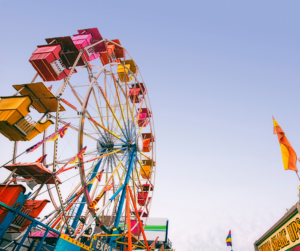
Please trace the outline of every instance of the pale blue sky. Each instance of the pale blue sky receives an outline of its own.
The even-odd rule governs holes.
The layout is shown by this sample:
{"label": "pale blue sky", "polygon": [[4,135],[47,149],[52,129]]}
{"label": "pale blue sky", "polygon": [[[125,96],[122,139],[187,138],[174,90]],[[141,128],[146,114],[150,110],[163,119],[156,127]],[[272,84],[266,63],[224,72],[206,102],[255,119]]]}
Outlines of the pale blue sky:
{"label": "pale blue sky", "polygon": [[[276,222],[297,200],[297,187],[299,183],[293,171],[284,171],[277,137],[272,134],[272,114],[276,118],[300,157],[299,96],[300,37],[299,33],[300,5],[298,0],[262,0],[156,1],[35,1],[0,1],[1,40],[0,45],[0,84],[2,96],[14,94],[11,85],[29,82],[35,73],[28,60],[36,45],[45,43],[43,38],[76,34],[77,29],[97,27],[104,37],[110,39],[119,38],[138,64],[148,87],[154,116],[157,139],[157,169],[156,190],[151,211],[152,217],[168,217],[170,221],[170,238],[176,249],[185,251],[194,250],[229,250],[225,243],[228,230],[232,230],[234,250],[252,251],[254,242]],[[0,135],[1,163],[10,158],[12,144]]]}

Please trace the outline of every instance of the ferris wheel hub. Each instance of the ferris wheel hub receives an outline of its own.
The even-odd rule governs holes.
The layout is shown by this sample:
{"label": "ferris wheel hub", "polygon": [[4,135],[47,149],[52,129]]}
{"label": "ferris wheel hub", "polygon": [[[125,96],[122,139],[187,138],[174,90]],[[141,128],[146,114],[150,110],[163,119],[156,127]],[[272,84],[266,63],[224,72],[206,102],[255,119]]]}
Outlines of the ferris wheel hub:
{"label": "ferris wheel hub", "polygon": [[97,141],[97,148],[98,152],[101,152],[104,148],[103,144],[101,143],[103,142]]}
{"label": "ferris wheel hub", "polygon": [[106,146],[107,150],[112,151],[114,148],[114,142],[110,141],[109,140],[106,144]]}
{"label": "ferris wheel hub", "polygon": [[143,138],[141,134],[139,134],[136,139],[136,147],[139,152],[143,151]]}

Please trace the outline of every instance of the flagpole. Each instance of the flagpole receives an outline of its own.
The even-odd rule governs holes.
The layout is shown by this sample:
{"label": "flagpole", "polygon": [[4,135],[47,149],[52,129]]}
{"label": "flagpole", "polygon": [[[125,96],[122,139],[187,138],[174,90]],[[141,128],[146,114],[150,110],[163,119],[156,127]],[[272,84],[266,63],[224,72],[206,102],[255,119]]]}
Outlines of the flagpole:
{"label": "flagpole", "polygon": [[25,150],[24,152],[15,157],[1,166],[0,168],[1,168],[12,161],[20,156],[26,152]]}
{"label": "flagpole", "polygon": [[232,232],[231,235],[231,251],[233,251],[232,244],[233,243],[232,240]]}
{"label": "flagpole", "polygon": [[298,178],[300,182],[300,178],[299,175],[297,171],[295,171],[298,177]]}

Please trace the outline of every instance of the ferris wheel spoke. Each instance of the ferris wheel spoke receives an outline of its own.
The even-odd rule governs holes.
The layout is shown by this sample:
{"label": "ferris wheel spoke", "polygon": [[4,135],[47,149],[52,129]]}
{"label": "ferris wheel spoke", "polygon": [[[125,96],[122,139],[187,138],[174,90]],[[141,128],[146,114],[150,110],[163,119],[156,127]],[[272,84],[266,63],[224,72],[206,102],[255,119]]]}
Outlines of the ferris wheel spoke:
{"label": "ferris wheel spoke", "polygon": [[[122,179],[119,180],[123,181],[124,179],[124,177],[127,172],[126,167],[125,169],[126,164],[125,163],[125,167],[121,161],[121,165],[123,169]],[[132,183],[136,186],[136,184],[132,176],[131,178],[130,176],[129,180],[133,182]],[[119,159],[117,155],[115,154],[116,159],[119,161]]]}
{"label": "ferris wheel spoke", "polygon": [[143,101],[142,99],[141,103],[137,117],[135,125],[135,127],[137,127],[140,116],[141,111],[142,109]]}
{"label": "ferris wheel spoke", "polygon": [[[139,186],[140,187],[142,188],[142,184],[139,173],[137,167],[136,162],[135,164],[135,170],[138,178]],[[143,191],[142,189],[142,193],[143,195]]]}
{"label": "ferris wheel spoke", "polygon": [[128,149],[126,148],[128,147],[124,147],[122,148],[121,148],[117,150],[111,152],[101,155],[98,157],[91,159],[90,160],[81,162],[81,164],[87,163],[95,160],[100,159],[102,158],[118,152],[122,150]]}
{"label": "ferris wheel spoke", "polygon": [[102,113],[101,115],[101,110],[98,103],[96,95],[94,88],[95,87],[93,87],[92,91],[94,99],[96,104],[99,117],[102,124],[104,125],[103,118]]}
{"label": "ferris wheel spoke", "polygon": [[101,135],[101,136],[104,141],[105,142],[107,143],[105,135],[103,135],[103,134],[99,128],[100,127],[102,128],[101,124],[97,123],[94,122],[96,122],[92,117],[87,109],[86,108],[86,112],[85,117],[88,118],[89,123],[93,126],[92,127],[96,133]]}
{"label": "ferris wheel spoke", "polygon": [[133,114],[132,119],[132,123],[134,123],[134,115],[135,109],[136,97],[137,99],[136,94],[136,90],[137,82],[134,86],[134,95],[133,99],[132,114]]}
{"label": "ferris wheel spoke", "polygon": [[[69,180],[79,175],[79,173],[77,173],[77,174],[72,176],[66,180],[61,182],[63,183],[62,184],[67,182]],[[49,188],[51,191],[54,187],[55,189],[55,185],[51,187],[50,186],[49,184]],[[89,169],[85,169],[85,171],[88,171],[92,168],[87,168]],[[45,191],[40,194],[41,195],[43,193],[48,192],[46,191]]]}
{"label": "ferris wheel spoke", "polygon": [[[106,100],[105,103],[105,110],[107,125],[107,126],[109,130],[109,126],[108,122],[109,124],[108,113],[108,106]],[[106,85],[107,87],[107,82],[106,69],[104,72],[104,84],[105,92],[107,95]],[[103,98],[103,92],[102,94],[103,89],[102,91],[99,85],[98,88],[100,90],[100,94],[102,95]]]}
{"label": "ferris wheel spoke", "polygon": [[[126,153],[124,155],[122,159],[117,166],[108,179],[107,177],[105,183],[105,184],[101,191],[100,191],[99,195],[103,194],[105,190],[110,184],[116,173],[118,173],[119,167],[120,167],[122,162],[126,156],[128,151],[126,151]],[[108,171],[108,168],[107,169]],[[105,199],[104,200],[105,202]]]}
{"label": "ferris wheel spoke", "polygon": [[[75,96],[76,96],[78,101],[81,105],[82,106],[83,104],[79,97],[81,95],[79,94],[75,91],[73,87],[71,88],[73,88],[73,92]],[[102,133],[101,132],[97,126],[98,125],[94,125],[96,124],[90,122],[92,126],[95,130],[97,132],[103,137]],[[85,113],[87,114],[86,116],[90,119],[93,117],[91,116],[89,111],[86,109],[85,108]],[[98,110],[98,103],[96,103],[97,107],[97,111],[99,111],[100,120],[102,121],[102,119],[103,119],[101,115],[100,110]],[[94,91],[93,87],[92,90],[93,95],[93,97],[95,93],[93,91]],[[96,108],[95,110],[89,103],[89,106],[93,108],[96,112]],[[97,101],[96,97],[95,99],[95,103]]]}
{"label": "ferris wheel spoke", "polygon": [[[97,141],[97,139],[85,132],[83,132],[84,135],[96,141]],[[78,132],[79,131],[76,127],[75,125],[70,124],[69,127],[70,128]],[[61,120],[60,119],[60,123],[64,124],[65,125],[69,124],[68,122]],[[49,114],[50,117],[54,119],[56,119],[56,116],[55,116],[51,114]]]}
{"label": "ferris wheel spoke", "polygon": [[140,154],[147,158],[149,160],[151,160],[151,158],[146,155],[142,152],[140,152]]}
{"label": "ferris wheel spoke", "polygon": [[145,126],[148,122],[148,117],[145,121],[137,134],[138,135],[139,135]]}
{"label": "ferris wheel spoke", "polygon": [[135,178],[134,171],[134,167],[132,170],[132,178],[133,184],[134,198],[135,203],[137,201],[136,190],[137,186],[136,188]]}
{"label": "ferris wheel spoke", "polygon": [[[71,157],[61,160],[59,160],[55,163],[58,164],[65,164],[73,157]],[[95,152],[95,150],[92,150],[87,152],[83,155],[89,155]],[[53,165],[53,163],[51,163],[49,164],[45,165],[48,167]]]}
{"label": "ferris wheel spoke", "polygon": [[[120,109],[124,124],[126,123],[124,113],[122,106],[121,100],[120,98],[119,89],[117,85],[117,81],[114,75],[112,74],[114,84],[117,96]],[[111,71],[112,73],[112,68],[110,65]]]}
{"label": "ferris wheel spoke", "polygon": [[126,144],[127,142],[125,141],[119,136],[109,130],[105,127],[103,126],[92,118],[89,118],[89,120],[90,120],[97,125],[110,134],[120,140]]}
{"label": "ferris wheel spoke", "polygon": [[[117,93],[115,93],[114,102],[114,106],[113,104],[112,110],[115,114],[116,110],[116,105]],[[112,116],[111,128],[113,128],[114,124],[114,116]]]}
{"label": "ferris wheel spoke", "polygon": [[[116,133],[117,134],[122,135],[122,131],[121,130],[118,126],[118,125],[117,123],[114,129],[114,130]],[[127,130],[126,123],[124,122],[125,129]],[[122,117],[122,113],[119,118],[120,121]],[[127,104],[124,104],[124,108],[125,106]],[[122,107],[122,104],[121,105]]]}
{"label": "ferris wheel spoke", "polygon": [[95,124],[93,118],[92,120],[90,116],[86,116],[90,119],[88,120],[89,122],[92,126],[92,127],[98,135],[100,135],[102,139],[103,139],[106,144],[107,142],[106,138],[98,127],[100,124]]}
{"label": "ferris wheel spoke", "polygon": [[[107,124],[108,122],[105,118],[103,114],[104,112],[102,111],[101,113],[101,109],[106,109],[106,106],[104,107],[101,106],[101,93],[100,91],[98,82],[96,83],[98,87],[97,89],[95,85],[93,88],[95,95],[96,96],[95,88],[97,90],[98,96],[99,104],[95,104],[98,105],[99,105],[100,116],[101,116],[100,120],[103,126],[105,127],[105,120]],[[106,131],[104,131],[104,133],[107,139],[109,137]],[[97,101],[97,97],[95,97],[95,101],[96,99]],[[94,102],[98,103],[96,101]],[[99,115],[99,112],[98,113]]]}
{"label": "ferris wheel spoke", "polygon": [[116,216],[115,223],[114,222],[115,227],[118,227],[120,221],[120,217],[125,214],[124,209],[126,209],[122,206],[124,206],[124,202],[126,191],[125,189],[127,184],[128,184],[130,177],[131,171],[133,167],[134,158],[135,152],[131,151],[126,161],[126,166],[128,166],[127,170],[126,177],[123,184],[122,185],[119,190],[121,189],[122,191],[122,193]]}
{"label": "ferris wheel spoke", "polygon": [[[109,168],[108,170],[109,166],[109,161],[107,161],[106,173],[105,178],[105,182],[106,182],[108,178],[108,174]],[[106,199],[106,192],[105,192],[102,198],[103,198],[102,207],[104,207]],[[104,217],[104,213],[105,213],[103,210],[102,217]]]}
{"label": "ferris wheel spoke", "polygon": [[[69,199],[69,201],[73,199],[74,197],[75,196],[71,196],[76,190],[75,188],[70,195],[69,194],[68,200],[66,200],[65,204]],[[92,168],[89,169],[91,170],[88,170],[87,174],[89,174],[97,164],[96,162],[92,167]],[[75,197],[76,200],[81,196],[79,195],[76,196],[78,197]],[[78,184],[77,187],[78,189]],[[88,183],[88,180],[87,181]],[[73,201],[74,203],[74,200]]]}
{"label": "ferris wheel spoke", "polygon": [[[125,86],[125,91],[126,95],[125,97],[126,101],[127,113],[127,117],[128,121],[127,121],[129,124],[130,115],[131,111],[128,98],[129,96],[128,88],[129,90],[128,84],[126,79]],[[133,119],[133,114],[131,114],[132,116]],[[125,67],[124,70],[125,72]]]}
{"label": "ferris wheel spoke", "polygon": [[[75,187],[68,196],[65,201],[66,202],[71,199],[72,199],[72,197],[76,191],[80,188],[81,184],[80,180]],[[86,173],[87,177],[92,171],[96,165],[96,163],[93,167],[88,170],[87,171],[87,175]]]}
{"label": "ferris wheel spoke", "polygon": [[[121,160],[116,157],[117,155],[118,154],[114,154],[113,157],[113,161],[116,167],[117,171],[117,173],[116,171],[118,177],[119,183],[122,183],[123,177],[123,172],[121,176],[120,177],[119,168],[121,165],[123,168],[123,164],[122,163],[128,152],[128,149],[124,155],[123,155]],[[117,163],[115,159],[117,159],[119,163],[118,164],[117,166],[116,163]]]}
{"label": "ferris wheel spoke", "polygon": [[100,86],[98,86],[106,103],[111,112],[115,119],[125,138],[127,139],[128,138],[124,131],[122,126],[119,121],[110,104],[103,90]]}
{"label": "ferris wheel spoke", "polygon": [[[114,74],[111,73],[107,71],[108,74],[111,75],[115,88],[115,95],[117,95],[119,106],[120,112],[121,112],[119,120],[120,121],[122,117],[124,123],[125,129],[127,133],[128,138],[128,126],[126,124],[127,122],[125,118],[124,111],[123,106],[122,108],[122,103],[118,88],[117,81],[114,75]],[[114,92],[110,85],[111,95]],[[124,135],[124,131],[123,128],[120,127],[121,130]],[[128,103],[126,102],[125,101],[124,107],[126,107]],[[122,90],[125,96],[127,94]]]}

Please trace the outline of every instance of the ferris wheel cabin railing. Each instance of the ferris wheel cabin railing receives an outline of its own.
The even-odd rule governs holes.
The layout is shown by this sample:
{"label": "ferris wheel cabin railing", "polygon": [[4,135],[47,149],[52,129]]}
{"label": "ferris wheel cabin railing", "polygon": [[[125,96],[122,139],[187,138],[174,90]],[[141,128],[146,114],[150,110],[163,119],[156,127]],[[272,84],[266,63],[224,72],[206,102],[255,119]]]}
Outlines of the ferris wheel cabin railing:
{"label": "ferris wheel cabin railing", "polygon": [[34,121],[32,121],[32,117],[29,114],[22,118],[14,125],[26,136],[34,129],[37,123]]}

